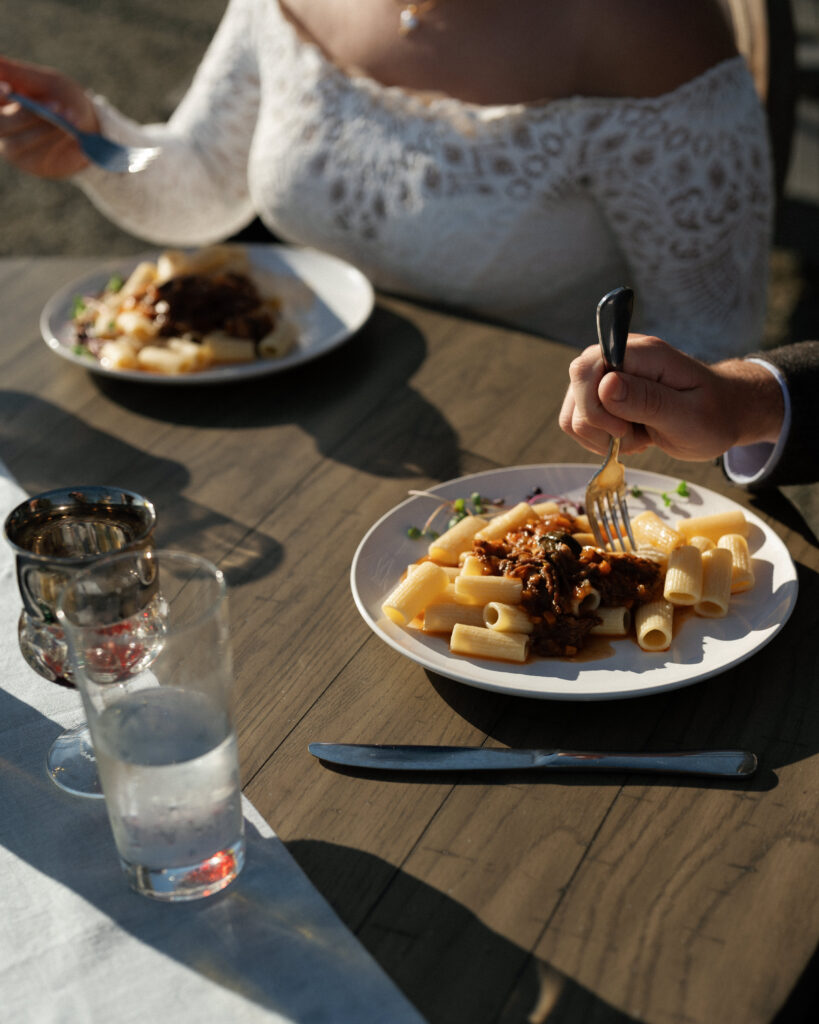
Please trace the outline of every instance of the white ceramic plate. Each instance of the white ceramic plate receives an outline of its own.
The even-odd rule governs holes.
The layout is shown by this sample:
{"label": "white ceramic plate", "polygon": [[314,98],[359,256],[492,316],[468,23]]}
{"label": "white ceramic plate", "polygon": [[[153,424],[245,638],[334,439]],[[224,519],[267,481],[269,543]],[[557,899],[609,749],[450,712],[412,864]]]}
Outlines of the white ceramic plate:
{"label": "white ceramic plate", "polygon": [[[431,497],[411,497],[382,517],[362,539],[352,562],[351,585],[356,605],[372,630],[394,649],[432,672],[480,688],[530,697],[565,700],[599,700],[632,697],[678,688],[711,677],[749,658],[775,636],[788,620],[798,595],[795,566],[784,544],[765,522],[743,509],[751,527],[748,539],[755,573],[755,588],[732,598],[731,611],[724,619],[702,619],[692,615],[684,618],[668,652],[644,653],[632,639],[612,640],[596,660],[538,659],[519,665],[451,655],[446,639],[425,635],[418,629],[403,629],[382,616],[380,605],[408,565],[426,553],[426,541],[409,539],[407,528],[422,526],[437,505]],[[559,495],[581,502],[594,464],[578,465],[534,465],[483,472],[431,487],[432,493],[448,499],[467,497],[474,492],[513,504],[540,487],[545,497]],[[657,494],[628,498],[632,516],[649,507],[674,525],[679,518],[709,514],[737,507],[734,502],[705,488],[690,486],[690,498],[677,498],[668,509]],[[627,470],[628,485],[673,492],[679,482],[657,474]]]}
{"label": "white ceramic plate", "polygon": [[[143,260],[156,260],[160,251],[108,261],[92,272],[64,286],[47,303],[41,315],[41,333],[47,345],[61,357],[100,375],[148,383],[192,385],[227,382],[278,373],[322,355],[341,345],[366,322],[374,306],[374,291],[368,279],[351,265],[337,258],[312,249],[273,244],[245,245],[254,268],[294,280],[293,299],[289,302],[287,288],[283,293],[284,310],[297,325],[299,335],[296,348],[282,358],[220,367],[189,374],[165,375],[136,370],[111,370],[102,367],[96,359],[75,353],[71,322],[72,305],[77,295],[99,294],[114,273],[125,278]],[[298,286],[307,285],[308,293]]]}

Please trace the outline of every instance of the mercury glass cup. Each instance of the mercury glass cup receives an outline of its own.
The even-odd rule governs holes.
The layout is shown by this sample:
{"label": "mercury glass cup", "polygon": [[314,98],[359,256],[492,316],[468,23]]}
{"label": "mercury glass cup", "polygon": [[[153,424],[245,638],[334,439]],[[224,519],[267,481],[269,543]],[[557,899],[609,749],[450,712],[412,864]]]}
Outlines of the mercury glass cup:
{"label": "mercury glass cup", "polygon": [[[13,509],[4,523],[4,534],[15,553],[17,577],[23,605],[18,624],[19,645],[25,661],[42,677],[61,685],[75,687],[62,628],[56,620],[56,600],[60,589],[72,574],[101,557],[119,551],[149,549],[157,516],[151,502],[134,492],[114,487],[88,485],[51,490],[30,498]],[[59,736],[46,755],[46,770],[54,782],[63,789],[78,796],[102,797],[89,731],[85,722]]]}
{"label": "mercury glass cup", "polygon": [[[109,818],[122,868],[131,887],[146,896],[165,901],[193,900],[220,891],[240,873],[245,857],[237,742],[231,709],[233,679],[225,581],[220,570],[201,557],[177,551],[124,552],[95,562],[69,580],[58,597],[57,615],[68,642],[72,671],[83,696]],[[133,646],[133,622],[148,611],[162,627]]]}

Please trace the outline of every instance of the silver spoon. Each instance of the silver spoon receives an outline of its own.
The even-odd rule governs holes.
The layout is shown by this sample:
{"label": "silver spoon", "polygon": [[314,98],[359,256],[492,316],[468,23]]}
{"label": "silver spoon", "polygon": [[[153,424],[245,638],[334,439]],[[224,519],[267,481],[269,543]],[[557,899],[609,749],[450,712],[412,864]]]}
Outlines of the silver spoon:
{"label": "silver spoon", "polygon": [[82,131],[62,117],[36,101],[12,91],[0,95],[0,102],[5,100],[16,102],[36,115],[75,137],[82,151],[89,160],[106,170],[116,173],[133,173],[143,170],[159,153],[159,147],[135,147],[120,145],[99,134]]}

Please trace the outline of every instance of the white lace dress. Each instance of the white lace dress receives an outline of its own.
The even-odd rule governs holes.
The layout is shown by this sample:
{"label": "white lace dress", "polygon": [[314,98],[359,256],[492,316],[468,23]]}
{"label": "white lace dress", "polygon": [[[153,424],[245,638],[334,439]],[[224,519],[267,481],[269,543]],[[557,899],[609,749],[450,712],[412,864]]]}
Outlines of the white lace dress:
{"label": "white lace dress", "polygon": [[333,253],[357,265],[381,289],[461,307],[576,345],[593,344],[595,307],[602,294],[625,283],[638,297],[633,328],[659,335],[686,351],[710,359],[747,352],[761,344],[772,215],[772,177],[764,115],[742,57],[727,60],[665,96],[647,99],[572,98],[542,103],[483,106],[445,98],[431,98],[344,73],[297,33],[274,0],[232,0],[185,98],[166,125],[140,126],[98,98],[102,129],[124,142],[161,144],[162,156],[142,174],[118,177],[89,167],[74,178],[98,207],[123,229],[156,245],[199,245],[226,238],[258,215],[280,238]]}

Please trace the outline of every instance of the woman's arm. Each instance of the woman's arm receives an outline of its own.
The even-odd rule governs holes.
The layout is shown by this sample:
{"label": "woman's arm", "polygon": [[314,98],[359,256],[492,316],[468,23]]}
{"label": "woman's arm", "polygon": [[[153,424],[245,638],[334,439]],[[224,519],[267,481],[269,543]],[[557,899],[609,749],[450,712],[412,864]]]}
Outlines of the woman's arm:
{"label": "woman's arm", "polygon": [[[23,123],[14,109],[11,127],[0,98],[0,141],[7,154],[20,169],[61,177],[67,174],[111,221],[135,236],[160,245],[198,245],[213,242],[233,234],[252,219],[254,212],[248,188],[247,163],[259,107],[259,77],[256,63],[254,21],[257,5],[251,0],[231,0],[222,21],[196,73],[189,90],[167,124],[139,125],[59,72],[27,65],[27,78],[5,74],[12,85],[36,97],[66,104],[69,117],[83,127],[96,129],[125,144],[160,146],[162,154],[146,169],[137,174],[111,174],[83,160],[65,134],[28,119]],[[0,59],[0,82],[10,65]],[[140,88],[139,81],[131,83],[134,91]]]}

